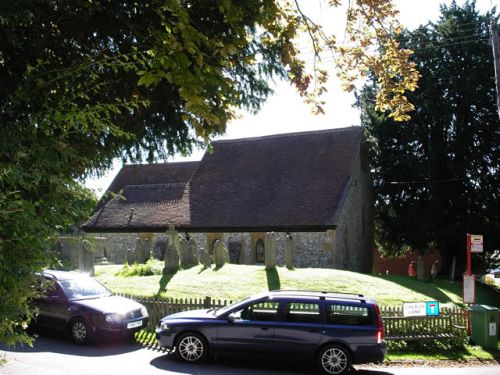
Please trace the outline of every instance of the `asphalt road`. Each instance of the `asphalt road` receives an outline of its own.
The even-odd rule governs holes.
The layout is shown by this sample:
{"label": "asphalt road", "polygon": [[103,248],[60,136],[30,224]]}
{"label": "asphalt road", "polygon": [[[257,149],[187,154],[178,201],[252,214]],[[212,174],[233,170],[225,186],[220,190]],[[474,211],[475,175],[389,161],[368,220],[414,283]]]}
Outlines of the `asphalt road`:
{"label": "asphalt road", "polygon": [[[133,343],[123,343],[119,345],[80,346],[72,343],[69,339],[64,339],[44,336],[38,338],[33,348],[26,347],[16,348],[10,348],[0,347],[0,356],[7,360],[7,364],[0,368],[0,374],[5,375],[110,375],[123,374],[146,375],[163,374],[161,375],[181,374],[220,375],[226,374],[245,375],[306,375],[315,374],[314,368],[306,364],[284,361],[262,360],[246,360],[224,359],[210,360],[200,365],[187,364],[176,360],[166,353],[157,349],[149,348]],[[358,366],[355,375],[422,375],[425,371],[425,375],[500,375],[500,365],[477,367],[448,367],[444,368],[428,367],[403,368],[397,367],[380,367]]]}

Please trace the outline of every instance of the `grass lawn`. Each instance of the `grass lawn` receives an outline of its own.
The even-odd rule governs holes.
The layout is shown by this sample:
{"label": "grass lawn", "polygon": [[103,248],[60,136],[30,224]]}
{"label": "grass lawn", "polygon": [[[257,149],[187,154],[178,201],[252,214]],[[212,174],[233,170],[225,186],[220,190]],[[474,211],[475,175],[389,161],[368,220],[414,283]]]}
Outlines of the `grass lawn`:
{"label": "grass lawn", "polygon": [[[113,291],[138,296],[159,296],[175,298],[203,298],[207,296],[216,299],[236,300],[260,292],[277,289],[308,289],[358,293],[373,297],[382,305],[395,306],[404,302],[437,300],[444,304],[460,304],[462,299],[461,283],[442,279],[437,279],[431,282],[422,282],[406,276],[390,275],[386,276],[370,275],[331,269],[304,268],[292,270],[280,267],[273,271],[266,271],[263,266],[227,264],[220,269],[205,269],[200,265],[168,275],[136,276],[123,277],[115,275],[124,267],[120,265],[96,265],[96,278]],[[387,357],[386,362],[443,360],[464,361],[474,360],[493,361],[500,359],[500,350],[484,350],[479,347],[467,346],[452,349],[446,348],[391,348]],[[477,303],[500,306],[500,293],[478,283],[477,288]],[[154,341],[153,333],[141,331],[141,335],[145,335],[144,341]],[[151,267],[159,273],[162,266],[162,262],[154,262]]]}
{"label": "grass lawn", "polygon": [[[220,269],[204,269],[200,265],[168,275],[138,276],[123,277],[115,275],[122,269],[122,265],[96,265],[96,278],[113,291],[140,296],[161,296],[175,298],[203,298],[207,296],[217,299],[236,300],[260,292],[277,289],[301,289],[324,290],[363,294],[375,298],[380,305],[398,305],[405,302],[436,300],[444,304],[453,303],[460,304],[462,297],[461,283],[438,279],[431,282],[423,282],[404,276],[389,275],[380,276],[330,269],[304,268],[289,270],[283,267],[278,267],[272,271],[266,271],[263,266],[227,264]],[[500,307],[500,294],[478,283],[477,288],[477,303]],[[161,269],[161,262],[158,262],[157,269]]]}
{"label": "grass lawn", "polygon": [[386,359],[387,362],[406,361],[430,361],[441,360],[464,361],[476,360],[483,361],[496,361],[500,360],[500,342],[496,350],[484,349],[478,346],[472,346],[466,345],[462,348],[454,348],[451,350],[443,348],[430,351],[421,351],[413,349],[411,350],[389,350]]}

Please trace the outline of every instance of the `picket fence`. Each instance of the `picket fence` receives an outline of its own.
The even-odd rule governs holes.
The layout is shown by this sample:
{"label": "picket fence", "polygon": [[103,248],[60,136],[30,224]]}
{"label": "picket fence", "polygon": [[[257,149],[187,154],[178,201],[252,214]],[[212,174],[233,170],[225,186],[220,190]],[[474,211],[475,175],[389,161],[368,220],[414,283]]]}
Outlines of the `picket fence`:
{"label": "picket fence", "polygon": [[[385,335],[389,340],[396,337],[412,336],[416,338],[420,337],[429,336],[437,337],[439,333],[451,333],[452,330],[455,335],[465,335],[467,325],[468,313],[466,309],[454,307],[441,307],[439,317],[404,317],[402,307],[398,306],[380,306],[381,315],[384,321]],[[199,298],[182,298],[176,299],[166,298],[133,296],[125,294],[117,294],[132,299],[146,306],[150,317],[146,330],[151,332],[155,329],[162,317],[181,311],[208,308],[218,308],[226,306],[234,301],[219,299],[212,299],[211,297]]]}

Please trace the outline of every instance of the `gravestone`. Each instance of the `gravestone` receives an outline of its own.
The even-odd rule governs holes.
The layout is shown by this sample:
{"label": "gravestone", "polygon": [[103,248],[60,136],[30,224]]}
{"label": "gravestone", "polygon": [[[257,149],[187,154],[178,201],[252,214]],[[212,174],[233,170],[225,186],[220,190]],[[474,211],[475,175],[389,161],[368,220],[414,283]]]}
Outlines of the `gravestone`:
{"label": "gravestone", "polygon": [[130,265],[134,264],[136,262],[135,259],[135,252],[130,249],[127,249],[125,255],[125,262]]}
{"label": "gravestone", "polygon": [[176,246],[172,246],[168,245],[167,248],[165,252],[164,260],[165,266],[164,264],[163,274],[168,274],[175,273],[179,268],[179,257],[178,250],[174,247]]}
{"label": "gravestone", "polygon": [[214,245],[214,256],[216,268],[221,268],[229,259],[229,255],[227,250],[222,242],[218,240],[217,239]]}
{"label": "gravestone", "polygon": [[176,231],[174,225],[169,225],[169,230],[167,231],[168,241],[167,248],[165,252],[165,258],[164,256],[165,265],[163,270],[163,274],[168,274],[177,272],[179,268],[179,236]]}
{"label": "gravestone", "polygon": [[196,241],[192,238],[190,238],[187,242],[188,262],[187,264],[189,268],[198,264],[197,253],[197,248]]}
{"label": "gravestone", "polygon": [[199,261],[204,267],[205,268],[210,268],[211,266],[211,258],[209,253],[206,249],[202,248],[201,247],[199,257]]}
{"label": "gravestone", "polygon": [[276,244],[275,233],[273,232],[268,232],[265,236],[265,268],[266,270],[270,270],[275,269],[276,265]]}
{"label": "gravestone", "polygon": [[180,266],[181,268],[186,269],[190,267],[190,256],[188,252],[187,240],[183,238],[179,238],[179,248]]}
{"label": "gravestone", "polygon": [[287,234],[286,238],[285,249],[285,264],[288,269],[293,269],[294,267],[294,260],[295,244],[292,236]]}
{"label": "gravestone", "polygon": [[134,252],[135,254],[135,262],[141,264],[142,264],[146,263],[150,256],[150,253],[152,242],[150,239],[140,238],[140,237],[136,239]]}
{"label": "gravestone", "polygon": [[160,260],[164,259],[165,253],[167,246],[167,239],[162,237],[157,237],[154,244],[153,249],[153,257]]}
{"label": "gravestone", "polygon": [[93,245],[90,240],[82,239],[81,242],[81,250],[79,260],[79,266],[78,268],[80,272],[84,272],[90,274],[91,276],[95,276],[94,259],[94,250]]}

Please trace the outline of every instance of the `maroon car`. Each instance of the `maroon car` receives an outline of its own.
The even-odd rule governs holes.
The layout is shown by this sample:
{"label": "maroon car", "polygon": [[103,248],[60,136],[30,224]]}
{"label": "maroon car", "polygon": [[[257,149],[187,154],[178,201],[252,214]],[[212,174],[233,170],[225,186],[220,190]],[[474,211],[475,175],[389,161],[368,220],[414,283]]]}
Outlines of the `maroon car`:
{"label": "maroon car", "polygon": [[80,345],[98,339],[114,337],[124,338],[129,337],[146,326],[149,320],[148,312],[144,306],[132,300],[122,297],[113,295],[108,289],[91,277],[86,274],[75,272],[48,270],[42,272],[42,281],[44,285],[44,296],[35,301],[35,306],[40,310],[33,324],[37,326],[69,332],[74,341]]}

